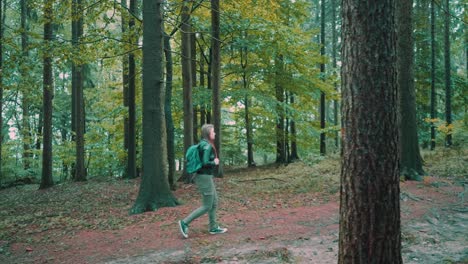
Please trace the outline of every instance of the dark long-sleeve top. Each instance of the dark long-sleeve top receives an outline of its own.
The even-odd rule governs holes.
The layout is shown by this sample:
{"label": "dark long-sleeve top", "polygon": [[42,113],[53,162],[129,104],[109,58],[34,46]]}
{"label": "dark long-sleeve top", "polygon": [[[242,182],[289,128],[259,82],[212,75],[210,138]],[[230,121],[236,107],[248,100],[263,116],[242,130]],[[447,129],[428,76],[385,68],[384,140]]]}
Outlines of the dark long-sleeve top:
{"label": "dark long-sleeve top", "polygon": [[216,154],[214,150],[212,145],[205,139],[201,139],[199,146],[202,157],[202,167],[198,172],[198,174],[206,174],[213,175],[214,169],[216,165],[214,161],[215,157],[216,159]]}

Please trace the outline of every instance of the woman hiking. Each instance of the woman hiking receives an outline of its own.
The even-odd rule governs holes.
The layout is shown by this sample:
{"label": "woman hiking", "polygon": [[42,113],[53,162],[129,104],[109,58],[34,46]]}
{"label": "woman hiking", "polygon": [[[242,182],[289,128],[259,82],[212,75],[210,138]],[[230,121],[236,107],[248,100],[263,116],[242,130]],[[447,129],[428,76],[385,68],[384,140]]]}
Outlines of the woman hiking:
{"label": "woman hiking", "polygon": [[191,213],[185,218],[178,222],[180,231],[184,238],[188,238],[189,224],[197,218],[207,213],[209,218],[209,234],[221,234],[227,232],[227,228],[223,228],[219,226],[216,220],[216,212],[218,204],[218,197],[213,178],[215,168],[219,163],[219,161],[216,149],[214,145],[215,136],[214,127],[212,124],[204,124],[201,129],[202,139],[199,144],[199,150],[201,154],[202,167],[196,173],[194,180],[199,192],[202,196],[202,205]]}

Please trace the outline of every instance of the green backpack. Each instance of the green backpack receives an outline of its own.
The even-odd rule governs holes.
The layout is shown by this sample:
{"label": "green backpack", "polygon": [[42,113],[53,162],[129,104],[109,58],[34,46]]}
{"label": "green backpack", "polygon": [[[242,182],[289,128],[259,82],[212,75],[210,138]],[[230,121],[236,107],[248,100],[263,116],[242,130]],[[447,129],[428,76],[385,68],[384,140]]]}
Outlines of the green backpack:
{"label": "green backpack", "polygon": [[202,166],[202,162],[200,158],[199,148],[199,144],[195,144],[195,145],[190,146],[187,151],[185,156],[187,161],[186,170],[189,173],[196,173]]}

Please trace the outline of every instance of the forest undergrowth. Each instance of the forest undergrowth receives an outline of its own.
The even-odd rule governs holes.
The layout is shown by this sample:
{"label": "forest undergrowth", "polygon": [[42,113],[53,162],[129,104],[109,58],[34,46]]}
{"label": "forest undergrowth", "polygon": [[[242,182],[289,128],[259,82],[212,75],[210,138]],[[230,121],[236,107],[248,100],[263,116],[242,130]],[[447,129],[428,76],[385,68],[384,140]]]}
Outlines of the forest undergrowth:
{"label": "forest undergrowth", "polygon": [[[128,212],[137,196],[140,180],[126,180],[94,176],[86,182],[75,183],[67,182],[55,186],[47,190],[38,190],[38,185],[24,185],[0,190],[0,263],[38,262],[43,263],[57,263],[68,250],[71,255],[73,245],[65,243],[65,238],[69,238],[84,232],[109,233],[119,233],[137,226],[159,225],[162,230],[173,228],[171,223],[186,212],[179,209],[162,209],[157,212],[129,216]],[[423,151],[426,175],[422,182],[414,183],[413,189],[401,189],[401,203],[415,203],[416,208],[424,208],[418,220],[411,219],[406,221],[402,229],[403,254],[407,263],[430,263],[437,260],[452,263],[468,260],[468,250],[466,246],[468,211],[466,199],[468,180],[468,149],[462,147],[450,149],[441,148],[433,152]],[[284,166],[271,165],[252,168],[232,168],[227,170],[224,178],[216,179],[222,203],[221,218],[227,219],[231,212],[273,212],[287,209],[292,215],[295,208],[302,208],[326,206],[329,202],[337,203],[339,196],[340,161],[338,155],[332,155],[317,162],[298,162]],[[276,259],[277,263],[286,262],[301,263],[290,248],[276,247],[269,251],[249,251],[242,255],[235,253],[228,257],[236,263],[253,263],[257,260]],[[180,183],[175,195],[183,203],[182,210],[191,210],[190,203],[198,199],[194,186]],[[218,253],[203,257],[187,257],[186,251],[183,260],[188,263],[211,262],[220,262],[228,252]],[[438,206],[432,207],[430,198],[424,196],[428,190],[452,199],[450,203],[435,202]],[[337,229],[331,233],[330,246],[324,250],[329,251],[332,259],[336,254]],[[414,214],[412,207],[402,206],[402,218]],[[95,256],[96,262],[109,261],[112,256]],[[431,255],[423,252],[437,247],[446,249],[443,251],[436,251]],[[336,228],[337,220],[336,213],[330,221]],[[269,237],[260,237],[258,243],[262,243]],[[309,238],[303,243],[312,243],[315,239]],[[236,219],[230,225],[240,225]],[[196,249],[196,245],[192,245],[191,252]],[[251,237],[241,239],[252,241]],[[223,240],[224,245],[230,241]],[[458,245],[461,240],[465,244]]]}

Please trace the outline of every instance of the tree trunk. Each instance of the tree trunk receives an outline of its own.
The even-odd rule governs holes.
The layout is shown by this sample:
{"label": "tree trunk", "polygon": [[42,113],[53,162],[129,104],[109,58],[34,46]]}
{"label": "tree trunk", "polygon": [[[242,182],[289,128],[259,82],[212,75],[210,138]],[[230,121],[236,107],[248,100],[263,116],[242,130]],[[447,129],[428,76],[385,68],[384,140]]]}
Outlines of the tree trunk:
{"label": "tree trunk", "polygon": [[[336,71],[337,67],[337,40],[336,19],[337,19],[336,12],[336,0],[331,0],[332,18],[331,20],[332,24],[332,66],[334,71]],[[337,127],[339,126],[338,119],[339,119],[338,114],[339,104],[337,99],[333,99],[333,108],[334,112],[333,114],[334,126]],[[335,131],[335,147],[338,148],[339,146],[340,139],[338,131]],[[339,87],[337,83],[338,82],[334,82],[334,86],[336,91],[339,92]]]}
{"label": "tree trunk", "polygon": [[[204,87],[202,88],[205,89],[205,59],[204,52],[202,48],[200,48],[200,87]],[[206,118],[207,115],[206,106],[205,102],[203,102],[200,109],[200,124],[201,126],[206,123],[207,123]]]}
{"label": "tree trunk", "polygon": [[[200,48],[200,87],[203,87],[203,89],[208,89],[206,88],[205,87],[205,55],[202,48]],[[206,104],[207,103],[203,102],[200,108],[200,125],[202,126],[207,123],[206,120]]]}
{"label": "tree trunk", "polygon": [[44,189],[53,186],[53,174],[52,167],[53,163],[52,156],[52,120],[54,88],[53,83],[52,54],[52,49],[51,45],[53,40],[53,14],[52,16],[53,8],[53,0],[45,0],[44,7],[44,44],[46,48],[43,55],[43,110],[44,122],[42,164],[42,172],[40,189]]}
{"label": "tree trunk", "polygon": [[[242,70],[242,76],[243,88],[245,92],[244,103],[245,107],[244,112],[245,123],[246,129],[247,151],[247,163],[248,167],[254,167],[255,165],[254,157],[253,152],[253,141],[252,126],[250,118],[249,108],[250,106],[248,88],[249,90],[249,86],[247,78],[248,56],[248,51],[247,47],[242,47],[240,50],[240,62]],[[245,30],[243,38],[247,39],[247,33]]]}
{"label": "tree trunk", "polygon": [[29,43],[28,34],[28,19],[29,9],[28,5],[27,0],[21,0],[20,4],[21,6],[21,40],[22,58],[21,62],[24,66],[19,68],[21,68],[22,92],[22,124],[21,133],[23,137],[23,166],[24,170],[28,170],[30,168],[31,154],[31,142],[32,134],[31,136],[30,117],[30,95],[31,91],[28,79],[29,79],[30,73],[26,70],[28,61],[29,53],[28,47]]}
{"label": "tree trunk", "polygon": [[[128,77],[128,118],[129,116],[128,125],[128,139],[127,172],[127,178],[132,179],[137,177],[136,160],[136,104],[135,100],[136,88],[136,73],[135,56],[133,51],[128,54],[128,70],[129,68]],[[130,38],[130,42],[136,46],[138,45],[138,40],[134,34],[135,20],[132,15],[132,17],[129,21]],[[130,11],[132,14],[136,14],[136,0],[130,0]]]}
{"label": "tree trunk", "polygon": [[276,159],[276,163],[281,164],[287,164],[286,149],[285,139],[284,118],[285,120],[284,113],[284,88],[281,82],[283,74],[283,55],[278,55],[275,60],[276,75],[275,86],[276,99],[277,103],[276,109],[277,113],[276,134],[277,148]]}
{"label": "tree trunk", "polygon": [[398,75],[399,97],[399,111],[400,123],[399,127],[400,139],[400,172],[407,180],[421,180],[420,176],[424,174],[422,166],[423,162],[419,149],[416,116],[416,103],[414,81],[414,47],[412,20],[413,0],[397,0],[397,9],[398,41]]}
{"label": "tree trunk", "polygon": [[175,131],[171,108],[172,96],[173,67],[172,53],[172,49],[170,43],[170,36],[165,34],[164,37],[164,47],[166,62],[166,83],[165,110],[166,131],[167,135],[167,150],[168,170],[169,168],[168,176],[169,184],[172,191],[176,189],[175,181],[176,183],[175,174],[175,148],[174,144],[175,138]]}
{"label": "tree trunk", "polygon": [[[77,181],[86,181],[86,176],[84,152],[84,107],[83,84],[83,62],[75,62],[79,61],[77,53],[72,63],[72,89],[74,92],[72,95],[74,102],[73,108],[74,118],[76,157],[73,180]],[[79,52],[80,41],[83,34],[83,9],[82,0],[72,0],[72,43],[75,52]]]}
{"label": "tree trunk", "polygon": [[134,214],[155,210],[160,207],[173,206],[179,204],[171,191],[169,186],[167,174],[167,157],[165,116],[164,112],[165,94],[163,75],[163,30],[162,1],[147,0],[143,0],[143,19],[146,23],[143,27],[143,154],[143,172],[138,197],[129,213]]}
{"label": "tree trunk", "polygon": [[220,40],[220,9],[219,0],[211,0],[211,16],[212,36],[211,40],[212,56],[212,66],[211,70],[212,80],[212,100],[213,122],[215,133],[216,133],[215,144],[220,162],[217,167],[217,171],[215,175],[218,177],[223,177],[222,155],[221,142],[222,137],[221,128],[221,78],[220,74],[221,68]]}
{"label": "tree trunk", "polygon": [[430,149],[433,150],[435,149],[436,143],[435,145],[436,136],[435,119],[437,118],[436,91],[435,84],[436,78],[435,71],[436,73],[435,54],[436,50],[435,43],[436,45],[435,34],[435,0],[431,0],[431,100],[430,105],[431,111],[430,116],[431,114],[431,138]]}
{"label": "tree trunk", "polygon": [[357,2],[352,0],[344,0],[342,8],[342,36],[343,41],[342,52],[343,61],[342,74],[342,120],[344,129],[340,201],[340,227],[338,263],[402,263],[401,250],[399,190],[398,145],[399,147],[397,116],[397,80],[396,55],[395,1],[391,0]]}
{"label": "tree trunk", "polygon": [[[190,13],[191,0],[183,0],[182,14],[181,19],[182,19],[181,34],[182,71],[183,87],[183,106],[184,116],[183,120],[184,126],[184,154],[190,146],[194,144],[193,137],[193,113],[192,90],[191,58],[190,39]],[[185,170],[186,166],[184,166],[183,175],[181,179],[188,183],[188,175]]]}
{"label": "tree trunk", "polygon": [[[326,134],[324,130],[326,123],[326,107],[325,94],[322,90],[320,93],[320,126],[321,130],[320,137],[320,154],[325,156],[326,152]],[[321,13],[320,17],[321,25],[321,33],[320,37],[321,45],[321,56],[325,58],[325,1],[321,0]],[[325,71],[325,63],[323,60],[320,65],[320,70],[322,78],[324,81]]]}
{"label": "tree trunk", "polygon": [[[291,153],[290,160],[292,161],[299,160],[299,158],[297,150],[297,142],[296,140],[297,136],[296,127],[295,123],[294,118],[291,118],[290,124],[291,136]],[[290,102],[291,106],[293,106],[295,102],[295,97],[293,93],[291,93],[290,98]]]}
{"label": "tree trunk", "polygon": [[3,30],[4,26],[3,19],[3,0],[0,0],[0,184],[2,183],[3,175],[3,169],[2,165],[3,161],[3,157],[2,153],[3,147],[3,113],[3,100],[3,47]]}
{"label": "tree trunk", "polygon": [[[196,53],[197,55],[196,46],[196,36],[192,29],[192,25],[190,25],[190,54],[191,80],[192,84],[191,85],[192,89],[195,89],[197,86],[197,68]],[[194,142],[198,142],[199,141],[198,132],[200,131],[201,125],[199,128],[198,124],[198,120],[197,118],[199,110],[199,105],[195,103],[193,103],[193,108],[192,106],[193,112],[192,120],[193,124],[193,138]]]}
{"label": "tree trunk", "polygon": [[[129,56],[125,54],[122,58],[122,72],[123,94],[123,105],[125,109],[128,109],[128,100],[129,78]],[[129,120],[128,116],[125,116],[123,122],[124,120],[124,148],[127,153],[127,160],[128,158],[128,149],[129,145],[128,141],[129,135]],[[121,15],[121,25],[122,35],[125,36],[125,32],[127,32],[128,25],[125,19],[125,16]],[[121,0],[121,4],[124,9],[128,8],[127,7],[127,0]],[[128,178],[128,160],[127,162],[127,168],[124,172],[123,178]]]}
{"label": "tree trunk", "polygon": [[43,126],[43,112],[39,113],[38,122],[37,129],[36,127],[37,135],[37,136],[35,144],[35,148],[38,152],[41,150],[42,140],[41,142],[42,138],[43,132],[42,134]]}
{"label": "tree trunk", "polygon": [[446,126],[448,127],[448,131],[446,137],[445,143],[446,147],[452,146],[452,131],[451,126],[452,122],[451,99],[451,69],[450,38],[450,9],[449,0],[445,0],[445,28],[444,37],[445,65],[445,112]]}

